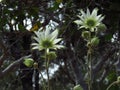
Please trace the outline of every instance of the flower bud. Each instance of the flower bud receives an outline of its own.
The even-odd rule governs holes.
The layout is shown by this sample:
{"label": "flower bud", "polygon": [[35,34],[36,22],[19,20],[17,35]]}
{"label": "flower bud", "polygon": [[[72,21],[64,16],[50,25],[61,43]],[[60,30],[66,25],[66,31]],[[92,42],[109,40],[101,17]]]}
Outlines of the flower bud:
{"label": "flower bud", "polygon": [[95,37],[91,39],[91,45],[93,46],[97,46],[99,43],[99,38],[97,37]]}
{"label": "flower bud", "polygon": [[55,52],[51,51],[52,52],[47,53],[47,58],[49,58],[49,60],[53,60],[56,59],[57,56]]}
{"label": "flower bud", "polygon": [[92,47],[91,42],[87,42],[87,47],[91,47],[91,45]]}
{"label": "flower bud", "polygon": [[36,62],[35,61],[33,65],[36,70],[38,67],[38,63]]}
{"label": "flower bud", "polygon": [[80,85],[76,85],[73,89],[74,90],[83,90],[83,89]]}
{"label": "flower bud", "polygon": [[99,32],[104,31],[107,29],[106,25],[101,23],[97,28],[98,33]]}
{"label": "flower bud", "polygon": [[84,31],[83,30],[82,35],[83,38],[88,40],[90,36],[91,33],[88,31]]}
{"label": "flower bud", "polygon": [[34,62],[35,61],[31,58],[28,58],[24,59],[24,63],[23,61],[24,65],[26,65],[28,67],[32,67]]}

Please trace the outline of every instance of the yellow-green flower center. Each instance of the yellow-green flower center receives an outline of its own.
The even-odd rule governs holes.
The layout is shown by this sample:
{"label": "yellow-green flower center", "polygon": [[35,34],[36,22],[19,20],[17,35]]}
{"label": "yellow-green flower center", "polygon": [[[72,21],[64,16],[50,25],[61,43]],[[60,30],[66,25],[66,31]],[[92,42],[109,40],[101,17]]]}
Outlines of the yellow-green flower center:
{"label": "yellow-green flower center", "polygon": [[93,19],[89,19],[86,21],[86,25],[90,28],[94,28],[96,25],[96,21]]}
{"label": "yellow-green flower center", "polygon": [[42,41],[41,45],[42,43],[42,47],[47,48],[53,47],[53,45],[52,41],[51,41],[47,39],[43,41]]}

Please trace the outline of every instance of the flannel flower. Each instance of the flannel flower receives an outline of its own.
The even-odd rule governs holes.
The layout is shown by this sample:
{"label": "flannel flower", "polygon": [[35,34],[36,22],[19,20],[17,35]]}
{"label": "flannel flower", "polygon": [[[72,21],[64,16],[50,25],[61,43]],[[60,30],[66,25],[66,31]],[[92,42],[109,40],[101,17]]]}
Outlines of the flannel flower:
{"label": "flannel flower", "polygon": [[88,8],[86,12],[86,14],[83,10],[79,11],[81,12],[81,15],[78,15],[78,18],[81,20],[76,20],[74,21],[78,26],[79,24],[79,29],[82,28],[88,29],[92,31],[92,32],[97,29],[97,27],[101,24],[103,19],[104,19],[104,16],[100,15],[102,14],[98,15],[97,16],[98,9],[97,8],[93,9],[93,10],[90,14],[90,10]]}
{"label": "flannel flower", "polygon": [[32,44],[32,49],[38,49],[39,51],[44,50],[48,50],[49,51],[51,49],[55,49],[53,50],[59,49],[65,47],[63,45],[59,45],[58,42],[59,42],[63,39],[59,38],[57,38],[58,36],[58,30],[57,29],[52,32],[50,30],[46,29],[47,30],[39,31],[35,31],[35,35],[37,35],[32,38],[37,42],[33,43]]}

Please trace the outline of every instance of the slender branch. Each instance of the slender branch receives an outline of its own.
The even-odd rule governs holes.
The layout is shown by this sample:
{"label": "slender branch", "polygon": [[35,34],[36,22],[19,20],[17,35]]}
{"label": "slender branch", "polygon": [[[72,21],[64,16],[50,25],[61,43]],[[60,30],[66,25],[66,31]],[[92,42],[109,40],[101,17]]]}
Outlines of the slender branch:
{"label": "slender branch", "polygon": [[0,68],[6,58],[8,57],[6,56],[8,55],[4,54],[0,57]]}
{"label": "slender branch", "polygon": [[104,63],[109,59],[107,58],[111,58],[110,57],[116,50],[116,48],[114,48],[112,49],[107,52],[108,53],[104,55],[101,59],[102,60],[98,60],[100,61],[93,67],[93,72],[94,74],[100,70],[103,66],[104,64],[102,63]]}
{"label": "slender branch", "polygon": [[41,72],[39,68],[38,67],[39,75],[40,73],[42,80],[43,78],[43,86],[44,90],[46,90],[47,89],[46,84],[46,82],[44,78],[42,73]]}
{"label": "slender branch", "polygon": [[21,58],[12,63],[6,68],[2,71],[0,73],[0,78],[2,78],[7,74],[13,71],[18,68],[18,67],[20,64],[24,59],[25,58],[31,57],[31,55],[26,56],[22,57]]}
{"label": "slender branch", "polygon": [[84,80],[84,74],[83,76],[82,71],[80,67],[82,66],[78,64],[77,59],[74,54],[74,53],[70,48],[70,46],[66,46],[69,47],[69,50],[66,50],[65,55],[67,56],[68,62],[70,66],[72,69],[73,70],[71,70],[73,74],[75,77],[76,84],[80,84],[84,90],[88,90],[87,87],[87,85]]}
{"label": "slender branch", "polygon": [[7,50],[5,46],[2,41],[1,39],[0,41],[0,47],[3,51],[1,52],[3,53],[0,57],[0,67],[2,65],[4,61],[7,57]]}

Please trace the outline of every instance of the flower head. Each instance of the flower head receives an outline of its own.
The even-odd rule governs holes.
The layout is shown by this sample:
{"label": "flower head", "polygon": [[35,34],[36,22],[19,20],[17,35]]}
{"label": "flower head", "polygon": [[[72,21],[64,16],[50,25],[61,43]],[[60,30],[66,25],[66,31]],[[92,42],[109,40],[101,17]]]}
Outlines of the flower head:
{"label": "flower head", "polygon": [[102,23],[101,22],[104,18],[105,17],[100,14],[101,15],[97,15],[98,10],[96,7],[92,12],[91,14],[89,9],[87,9],[86,14],[82,9],[81,11],[81,15],[79,15],[77,16],[81,19],[79,20],[75,20],[74,22],[78,25],[80,25],[79,29],[80,28],[91,29],[89,30],[93,31],[98,28],[96,27],[98,26]]}
{"label": "flower head", "polygon": [[46,50],[53,49],[59,49],[65,47],[62,45],[56,44],[62,40],[61,38],[57,38],[58,34],[58,30],[57,29],[52,32],[50,30],[46,29],[47,30],[39,31],[35,31],[35,35],[37,35],[33,37],[36,42],[37,43],[32,43],[32,47],[33,45],[32,49],[37,49],[41,51],[41,50],[45,50],[46,48]]}

